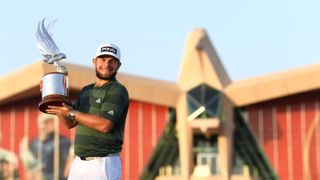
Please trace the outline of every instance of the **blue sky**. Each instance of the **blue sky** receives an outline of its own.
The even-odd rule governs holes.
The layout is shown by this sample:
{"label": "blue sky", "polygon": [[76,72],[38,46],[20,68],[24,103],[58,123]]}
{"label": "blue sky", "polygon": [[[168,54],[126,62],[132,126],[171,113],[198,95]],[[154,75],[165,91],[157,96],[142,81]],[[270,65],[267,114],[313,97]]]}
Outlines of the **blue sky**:
{"label": "blue sky", "polygon": [[91,66],[91,60],[95,53],[97,46],[108,41],[118,45],[121,49],[123,63],[120,72],[164,80],[173,81],[177,80],[187,34],[196,28],[204,28],[207,32],[226,69],[232,80],[238,80],[320,63],[320,1],[302,0],[298,1],[290,0],[280,0],[259,1],[255,0],[229,1],[213,0],[209,1],[184,1],[180,0],[172,1],[167,0],[159,1],[112,1],[92,0],[83,2],[70,0],[66,1],[59,0],[51,1],[34,1],[2,0],[0,4],[0,56],[1,60],[0,77],[43,58],[36,47],[36,38],[35,34],[38,22],[45,17],[50,21],[58,19],[53,30],[54,38],[61,51],[67,54],[69,63]]}

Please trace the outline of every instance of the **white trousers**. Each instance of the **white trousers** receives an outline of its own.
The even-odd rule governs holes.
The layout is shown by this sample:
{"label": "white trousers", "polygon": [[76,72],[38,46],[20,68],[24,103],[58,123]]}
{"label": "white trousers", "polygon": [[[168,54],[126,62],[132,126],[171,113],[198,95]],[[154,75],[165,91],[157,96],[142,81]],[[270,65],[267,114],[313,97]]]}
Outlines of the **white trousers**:
{"label": "white trousers", "polygon": [[104,157],[98,159],[90,160],[81,160],[77,155],[73,161],[72,161],[69,175],[68,180],[121,180],[122,170],[122,168],[120,156],[116,156]]}

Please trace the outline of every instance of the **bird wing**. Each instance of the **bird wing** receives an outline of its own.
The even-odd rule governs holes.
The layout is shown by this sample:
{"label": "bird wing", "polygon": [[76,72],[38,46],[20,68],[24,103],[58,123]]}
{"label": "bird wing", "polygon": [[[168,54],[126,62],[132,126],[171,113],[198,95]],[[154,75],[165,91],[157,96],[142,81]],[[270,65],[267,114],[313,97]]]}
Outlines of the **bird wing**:
{"label": "bird wing", "polygon": [[[50,31],[48,32],[45,26],[45,18],[38,23],[38,27],[36,35],[37,39],[37,46],[40,51],[40,53],[44,56],[46,61],[49,61],[52,57],[60,52],[51,35],[51,33]],[[48,28],[51,30],[55,22],[56,21],[49,23]]]}

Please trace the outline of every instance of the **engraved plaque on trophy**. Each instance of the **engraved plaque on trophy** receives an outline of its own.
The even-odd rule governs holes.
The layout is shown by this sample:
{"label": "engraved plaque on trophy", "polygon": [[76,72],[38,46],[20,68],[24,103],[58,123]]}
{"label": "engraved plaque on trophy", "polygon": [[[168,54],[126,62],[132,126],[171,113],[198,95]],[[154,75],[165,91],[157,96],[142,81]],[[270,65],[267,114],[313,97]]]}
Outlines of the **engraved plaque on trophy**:
{"label": "engraved plaque on trophy", "polygon": [[39,110],[45,113],[48,106],[52,105],[56,106],[60,106],[64,103],[70,105],[72,104],[69,95],[68,72],[65,66],[61,64],[60,60],[66,59],[66,55],[64,53],[60,53],[59,49],[55,43],[50,32],[54,22],[49,23],[46,28],[45,23],[45,18],[39,22],[36,36],[37,38],[37,47],[39,48],[40,52],[45,58],[43,61],[49,64],[53,64],[56,68],[56,72],[51,72],[44,74],[41,81],[42,83],[42,99],[39,105]]}

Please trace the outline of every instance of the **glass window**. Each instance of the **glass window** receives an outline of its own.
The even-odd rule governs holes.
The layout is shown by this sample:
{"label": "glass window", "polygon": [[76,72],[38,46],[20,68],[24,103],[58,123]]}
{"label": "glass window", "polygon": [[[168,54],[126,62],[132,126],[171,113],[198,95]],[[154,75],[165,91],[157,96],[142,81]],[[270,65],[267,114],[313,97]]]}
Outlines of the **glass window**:
{"label": "glass window", "polygon": [[217,117],[218,115],[221,97],[221,93],[215,89],[205,84],[202,84],[190,90],[187,94],[187,98],[189,115],[188,119],[191,120],[198,118],[204,118]]}
{"label": "glass window", "polygon": [[210,173],[213,174],[218,174],[219,172],[219,165],[217,137],[217,135],[214,135],[208,138],[204,138],[206,137],[202,135],[194,135],[194,141],[193,150],[195,157],[195,166],[200,165],[209,165],[210,167]]}

